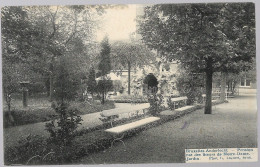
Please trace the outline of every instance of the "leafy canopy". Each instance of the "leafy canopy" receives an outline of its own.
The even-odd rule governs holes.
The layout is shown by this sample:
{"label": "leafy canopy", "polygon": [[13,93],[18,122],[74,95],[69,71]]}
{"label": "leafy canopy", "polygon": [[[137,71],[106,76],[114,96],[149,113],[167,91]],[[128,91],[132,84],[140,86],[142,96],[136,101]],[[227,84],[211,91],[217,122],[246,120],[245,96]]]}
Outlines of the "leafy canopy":
{"label": "leafy canopy", "polygon": [[142,36],[143,41],[151,48],[159,51],[162,56],[179,61],[181,63],[187,68],[202,72],[207,70],[207,62],[210,60],[213,64],[213,71],[226,71],[235,69],[240,66],[240,63],[244,61],[250,61],[255,55],[255,24],[254,3],[216,3],[208,4],[204,4],[164,4],[149,6],[145,8],[144,14],[139,20],[139,32]]}

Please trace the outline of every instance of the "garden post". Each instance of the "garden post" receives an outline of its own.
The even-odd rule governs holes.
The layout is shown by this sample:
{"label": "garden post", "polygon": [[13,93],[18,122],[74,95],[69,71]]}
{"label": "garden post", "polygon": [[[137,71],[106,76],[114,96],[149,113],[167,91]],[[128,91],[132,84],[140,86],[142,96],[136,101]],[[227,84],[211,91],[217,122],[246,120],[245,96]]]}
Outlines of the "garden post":
{"label": "garden post", "polygon": [[27,107],[28,105],[28,88],[27,88],[29,85],[29,81],[22,81],[24,82],[20,82],[20,84],[22,87],[22,91],[23,97],[22,102],[23,100],[23,107]]}

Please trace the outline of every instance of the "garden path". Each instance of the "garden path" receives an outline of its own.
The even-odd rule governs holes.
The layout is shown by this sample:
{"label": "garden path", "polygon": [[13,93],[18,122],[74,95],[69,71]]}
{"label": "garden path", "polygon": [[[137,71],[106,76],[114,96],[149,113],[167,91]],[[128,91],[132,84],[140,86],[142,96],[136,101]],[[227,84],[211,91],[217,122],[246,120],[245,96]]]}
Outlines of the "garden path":
{"label": "garden path", "polygon": [[[17,144],[19,139],[22,137],[28,136],[30,134],[34,135],[38,135],[48,137],[48,134],[46,130],[45,131],[45,126],[46,122],[39,122],[41,123],[36,123],[18,126],[6,128],[4,128],[4,144],[5,146],[9,146]],[[97,112],[95,113],[81,115],[82,120],[83,118],[82,125],[79,126],[79,129],[84,128],[90,128],[101,124],[103,123],[99,120],[100,114],[102,112]],[[115,111],[115,110],[119,113],[125,109],[127,109],[131,108],[133,111],[143,109],[149,107],[148,103],[139,104],[121,103],[116,103],[114,109],[110,109],[110,111]]]}
{"label": "garden path", "polygon": [[83,164],[108,164],[155,163],[178,163],[185,162],[185,148],[193,149],[214,148],[248,148],[257,147],[257,119],[256,96],[250,95],[238,97],[233,99],[229,99],[229,103],[220,104],[213,108],[213,114],[206,114],[205,116],[203,109],[197,110],[176,120],[168,122],[159,126],[151,128],[145,131],[140,132],[139,134],[133,137],[125,139],[124,140],[126,147],[126,152],[124,147],[121,142],[116,143],[114,147],[108,149],[103,152],[94,153],[90,156],[83,157],[76,163]]}

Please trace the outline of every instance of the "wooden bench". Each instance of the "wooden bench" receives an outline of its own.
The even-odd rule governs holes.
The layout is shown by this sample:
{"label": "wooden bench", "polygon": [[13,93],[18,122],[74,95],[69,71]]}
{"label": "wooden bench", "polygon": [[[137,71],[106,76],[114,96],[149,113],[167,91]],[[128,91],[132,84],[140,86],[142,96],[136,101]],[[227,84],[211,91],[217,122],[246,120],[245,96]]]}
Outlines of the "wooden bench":
{"label": "wooden bench", "polygon": [[189,99],[185,96],[183,97],[171,98],[171,102],[173,102],[174,106],[174,108],[175,110],[177,105],[177,109],[178,108],[185,106],[187,103],[187,99]]}
{"label": "wooden bench", "polygon": [[[212,97],[213,99],[217,98],[221,98],[220,97],[221,92],[219,91],[214,91],[216,92],[212,92]],[[233,93],[230,91],[226,91],[225,94],[225,99],[228,100],[226,99],[231,98],[235,96],[231,96],[229,95]],[[206,94],[202,94],[203,100],[204,102],[206,98]]]}
{"label": "wooden bench", "polygon": [[105,130],[105,132],[106,132],[113,135],[114,138],[111,144],[111,148],[115,142],[115,141],[119,141],[123,143],[124,147],[125,146],[124,142],[122,140],[125,134],[126,133],[130,131],[140,127],[148,124],[159,120],[161,118],[157,117],[149,117],[130,123],[126,124],[111,128]]}
{"label": "wooden bench", "polygon": [[142,109],[134,110],[131,108],[125,108],[124,110],[120,109],[115,109],[111,111],[112,110],[105,110],[100,114],[101,116],[99,119],[104,123],[108,122],[112,125],[110,126],[113,127],[113,123],[115,120],[115,119],[119,118],[119,115],[128,114],[128,116],[129,118],[135,116],[137,116],[141,114],[145,114],[148,110],[148,108]]}

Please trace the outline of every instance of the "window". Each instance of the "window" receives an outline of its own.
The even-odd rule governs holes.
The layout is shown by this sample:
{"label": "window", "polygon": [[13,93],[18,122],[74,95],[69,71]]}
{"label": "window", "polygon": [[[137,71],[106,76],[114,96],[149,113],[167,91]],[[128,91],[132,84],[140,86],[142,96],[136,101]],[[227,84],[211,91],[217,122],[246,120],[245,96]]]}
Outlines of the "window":
{"label": "window", "polygon": [[241,82],[240,86],[245,87],[250,87],[251,81],[248,79],[241,79]]}
{"label": "window", "polygon": [[245,82],[244,81],[246,80],[242,79],[241,82],[241,86],[245,86]]}
{"label": "window", "polygon": [[246,86],[250,86],[250,80],[246,80]]}

